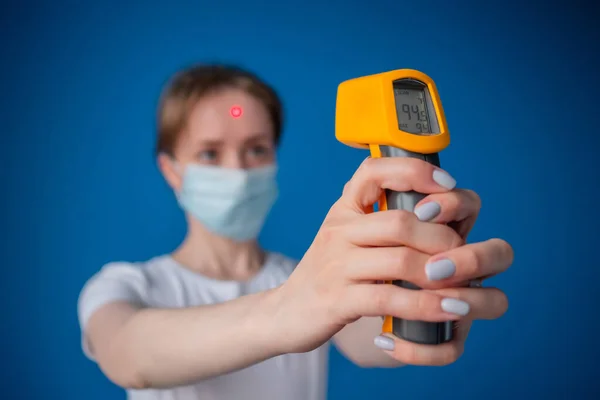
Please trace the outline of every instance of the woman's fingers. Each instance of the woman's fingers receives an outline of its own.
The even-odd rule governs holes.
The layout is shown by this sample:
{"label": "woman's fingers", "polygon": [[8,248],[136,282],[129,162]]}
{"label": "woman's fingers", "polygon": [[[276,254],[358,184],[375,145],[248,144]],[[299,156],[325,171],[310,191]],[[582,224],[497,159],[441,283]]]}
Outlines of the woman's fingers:
{"label": "woman's fingers", "polygon": [[384,281],[401,280],[405,280],[420,286],[420,284],[427,283],[427,278],[425,274],[425,265],[431,256],[427,254],[405,246],[397,247],[381,247],[352,249],[347,252],[346,262],[339,266],[345,269],[346,277],[355,281],[375,281],[380,280]]}
{"label": "woman's fingers", "polygon": [[368,158],[361,165],[346,185],[342,197],[343,203],[356,211],[361,213],[378,201],[384,189],[388,189],[401,192],[416,191],[422,193],[434,193],[447,192],[455,187],[456,181],[446,172],[422,160],[410,158]]}
{"label": "woman's fingers", "polygon": [[492,320],[497,319],[504,315],[508,308],[508,297],[500,290],[493,287],[486,287],[482,288],[454,288],[442,289],[434,291],[438,296],[446,298],[452,298],[469,304],[469,312],[463,317],[473,320]]}
{"label": "woman's fingers", "polygon": [[469,312],[459,319],[452,322],[455,326],[453,339],[449,342],[436,345],[425,345],[409,342],[389,334],[382,335],[375,338],[375,344],[395,359],[405,364],[414,365],[430,365],[441,366],[453,363],[463,354],[465,342],[474,319],[496,319],[504,314],[508,306],[507,298],[501,291],[495,288],[480,288],[476,289],[466,288],[452,288],[434,292],[442,298],[450,298],[469,303]]}
{"label": "woman's fingers", "polygon": [[463,355],[465,341],[471,326],[471,320],[457,322],[453,340],[446,343],[435,345],[428,345],[418,344],[406,341],[389,334],[382,335],[375,338],[374,344],[393,358],[404,364],[411,365],[443,366],[451,364],[458,360]]}
{"label": "woman's fingers", "polygon": [[445,223],[457,221],[462,221],[468,218],[477,218],[481,207],[481,201],[478,195],[474,192],[470,190],[460,189],[456,189],[450,192],[431,194],[417,204],[414,211],[418,218],[422,221],[426,221],[440,223]]}
{"label": "woman's fingers", "polygon": [[410,342],[400,339],[388,334],[375,337],[375,345],[388,353],[391,357],[404,364],[410,365],[427,366],[443,366],[451,364],[458,360],[462,356],[464,349],[464,343],[452,341],[446,343],[435,345],[424,345]]}
{"label": "woman's fingers", "polygon": [[458,319],[470,313],[469,304],[459,299],[444,296],[430,291],[405,289],[391,284],[357,284],[349,287],[343,299],[352,311],[351,318],[366,316],[378,316],[387,315],[410,320],[419,320],[433,322],[439,322]]}
{"label": "woman's fingers", "polygon": [[474,224],[481,208],[481,201],[479,196],[474,192],[470,190],[460,189],[456,189],[450,192],[431,194],[416,205],[414,212],[421,221],[449,224],[461,237],[466,238]]}
{"label": "woman's fingers", "polygon": [[388,210],[355,217],[345,226],[344,233],[348,241],[357,246],[408,246],[429,254],[441,253],[458,246],[465,242],[456,231],[449,227],[444,225],[422,222],[411,212],[400,210]]}
{"label": "woman's fingers", "polygon": [[508,310],[508,300],[506,295],[497,288],[450,288],[433,291],[427,290],[414,290],[402,288],[391,284],[357,284],[349,287],[344,298],[348,303],[352,312],[352,317],[361,316],[379,316],[386,315],[409,320],[417,320],[435,322],[465,318],[473,320],[478,319],[488,320],[500,318]]}
{"label": "woman's fingers", "polygon": [[[503,240],[492,239],[487,241],[457,247],[432,257],[424,251],[419,251],[407,246],[391,247],[358,248],[349,250],[346,254],[340,266],[347,278],[357,281],[392,280],[404,280],[426,289],[433,289],[464,286],[467,282],[473,279],[489,277],[500,273],[509,268],[513,260],[513,252],[511,246]],[[436,241],[433,232],[427,237],[428,229],[415,235],[424,235],[420,247],[430,250],[437,246],[441,248],[448,243],[443,240]],[[436,237],[439,239],[443,233]]]}
{"label": "woman's fingers", "polygon": [[[486,278],[504,272],[509,268],[513,261],[514,255],[512,247],[505,241],[500,239],[491,239],[486,241],[462,246],[434,256],[427,263],[425,267],[425,272],[428,280],[427,287],[440,287],[457,286],[470,280],[480,278]],[[431,284],[436,281],[438,284]]]}

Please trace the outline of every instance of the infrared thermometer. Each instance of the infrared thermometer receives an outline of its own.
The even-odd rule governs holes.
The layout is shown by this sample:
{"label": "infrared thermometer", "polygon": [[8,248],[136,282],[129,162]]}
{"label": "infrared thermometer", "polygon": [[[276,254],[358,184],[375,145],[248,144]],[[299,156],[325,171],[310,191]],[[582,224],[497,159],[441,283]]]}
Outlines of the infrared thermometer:
{"label": "infrared thermometer", "polygon": [[[409,69],[400,69],[392,71],[352,79],[341,83],[338,87],[336,106],[336,121],[335,132],[337,140],[351,147],[369,149],[372,158],[387,157],[408,157],[420,159],[440,167],[439,153],[449,145],[450,140],[444,113],[438,92],[433,80],[422,72]],[[414,321],[385,316],[382,331],[411,342],[423,344],[442,344],[452,339],[453,325],[452,321],[438,322]],[[415,192],[397,192],[386,189],[377,203],[379,211],[397,209],[413,211],[416,204],[427,195]],[[418,286],[405,281],[386,282],[406,289],[419,290]]]}

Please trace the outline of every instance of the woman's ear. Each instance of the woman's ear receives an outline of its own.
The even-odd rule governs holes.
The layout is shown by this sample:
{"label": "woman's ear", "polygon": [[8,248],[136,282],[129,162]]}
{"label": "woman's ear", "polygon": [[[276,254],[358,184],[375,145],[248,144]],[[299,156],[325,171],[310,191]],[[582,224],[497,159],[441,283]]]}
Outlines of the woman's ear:
{"label": "woman's ear", "polygon": [[182,184],[182,173],[177,166],[176,161],[170,156],[164,153],[160,153],[157,158],[158,167],[166,181],[169,185],[175,192],[179,192]]}

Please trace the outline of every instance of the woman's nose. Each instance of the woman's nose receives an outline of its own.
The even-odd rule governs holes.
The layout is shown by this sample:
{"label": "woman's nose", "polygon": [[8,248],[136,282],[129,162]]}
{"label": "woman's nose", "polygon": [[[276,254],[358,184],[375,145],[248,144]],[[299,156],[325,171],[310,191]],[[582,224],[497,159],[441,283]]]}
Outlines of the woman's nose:
{"label": "woman's nose", "polygon": [[247,168],[246,162],[245,158],[241,152],[229,152],[227,156],[223,158],[221,166],[226,168],[237,169],[243,169]]}

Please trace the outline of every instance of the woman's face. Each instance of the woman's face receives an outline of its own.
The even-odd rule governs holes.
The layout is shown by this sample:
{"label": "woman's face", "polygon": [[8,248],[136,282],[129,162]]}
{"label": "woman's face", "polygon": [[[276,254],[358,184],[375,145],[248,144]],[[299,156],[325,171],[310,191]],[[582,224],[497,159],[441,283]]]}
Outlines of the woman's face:
{"label": "woman's face", "polygon": [[[174,156],[180,164],[195,163],[229,168],[246,169],[259,167],[275,163],[275,148],[273,127],[267,110],[261,101],[241,90],[232,88],[222,90],[204,97],[195,105],[190,114],[187,127],[182,133],[174,150]],[[241,116],[236,112],[241,110]]]}

